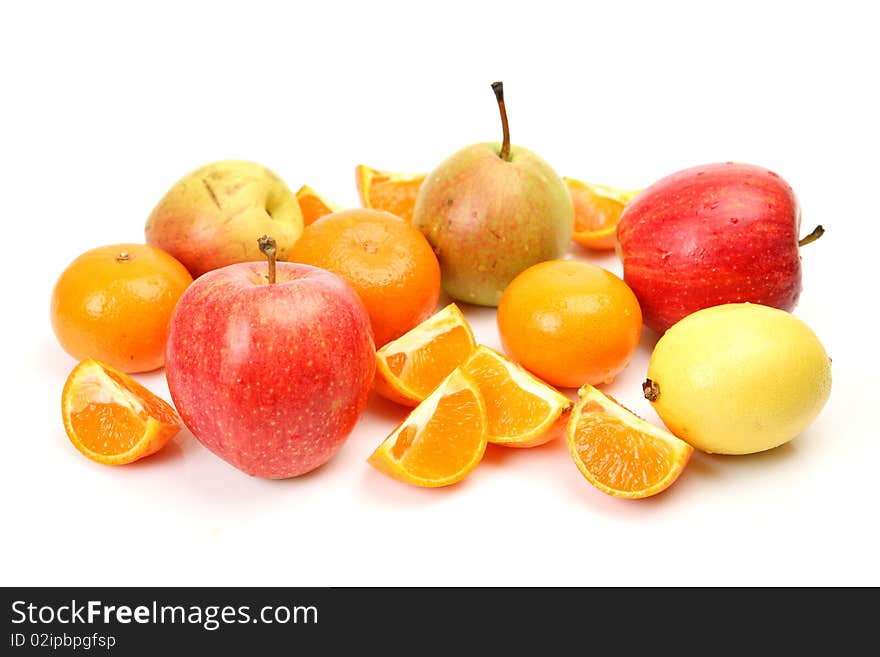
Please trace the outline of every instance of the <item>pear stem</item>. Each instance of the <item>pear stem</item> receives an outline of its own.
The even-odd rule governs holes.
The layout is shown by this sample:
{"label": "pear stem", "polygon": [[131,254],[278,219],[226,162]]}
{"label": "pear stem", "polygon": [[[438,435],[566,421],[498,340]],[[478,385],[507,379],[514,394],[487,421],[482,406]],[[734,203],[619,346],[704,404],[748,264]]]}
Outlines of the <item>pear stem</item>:
{"label": "pear stem", "polygon": [[813,231],[801,239],[800,239],[798,243],[799,247],[802,247],[815,241],[819,239],[823,235],[825,231],[822,225],[817,225],[813,230]]}
{"label": "pear stem", "polygon": [[510,161],[510,138],[508,120],[504,101],[503,86],[503,82],[498,81],[491,84],[496,97],[501,117],[503,133],[503,139],[501,151],[498,156],[505,161]]}
{"label": "pear stem", "polygon": [[658,398],[660,393],[659,385],[654,381],[650,379],[647,379],[642,385],[643,393],[646,399],[654,403]]}
{"label": "pear stem", "polygon": [[268,283],[273,285],[276,281],[276,260],[277,246],[275,240],[270,236],[264,235],[258,239],[258,245],[260,250],[266,257],[268,261]]}

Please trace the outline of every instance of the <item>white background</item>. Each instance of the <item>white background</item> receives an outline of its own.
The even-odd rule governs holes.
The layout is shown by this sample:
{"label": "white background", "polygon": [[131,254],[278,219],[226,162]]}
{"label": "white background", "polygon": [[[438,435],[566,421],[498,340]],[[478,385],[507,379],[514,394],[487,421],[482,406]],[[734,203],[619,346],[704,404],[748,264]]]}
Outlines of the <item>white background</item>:
{"label": "white background", "polygon": [[[877,34],[866,3],[670,3],[501,2],[383,3],[260,3],[145,3],[138,11],[110,3],[6,3],[0,11],[0,172],[4,241],[0,577],[0,584],[319,585],[880,584],[878,529],[877,333],[878,157]],[[56,345],[47,316],[51,288],[62,268],[80,252],[99,245],[143,239],[142,223],[174,180],[203,163],[226,158],[254,159],[275,169],[294,190],[305,182],[343,205],[357,205],[353,168],[360,161],[381,168],[424,172],[464,144],[500,138],[497,110],[488,84],[504,79],[513,141],[541,153],[564,176],[637,188],[683,167],[727,159],[770,166],[793,185],[804,209],[803,233],[822,222],[828,234],[803,252],[804,292],[796,312],[817,332],[833,359],[834,388],[830,402],[814,426],[790,445],[755,457],[694,457],[677,485],[656,498],[635,503],[606,497],[581,478],[562,442],[526,452],[492,449],[470,479],[448,490],[416,490],[375,473],[364,460],[403,414],[403,409],[375,399],[336,459],[310,476],[282,482],[251,480],[209,453],[185,431],[159,455],[132,466],[111,469],[86,460],[68,444],[59,412],[61,386],[75,362]],[[607,391],[656,422],[639,388],[655,338],[647,330],[636,359]],[[498,347],[493,311],[468,309],[479,341]],[[138,378],[167,399],[162,371]],[[572,252],[621,273],[616,258]]]}

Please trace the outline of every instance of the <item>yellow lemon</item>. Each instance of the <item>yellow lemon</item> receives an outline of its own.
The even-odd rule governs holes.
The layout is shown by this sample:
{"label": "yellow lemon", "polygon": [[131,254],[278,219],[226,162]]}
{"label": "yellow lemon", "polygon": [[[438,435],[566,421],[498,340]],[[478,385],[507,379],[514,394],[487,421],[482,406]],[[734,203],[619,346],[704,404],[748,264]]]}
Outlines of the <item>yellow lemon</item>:
{"label": "yellow lemon", "polygon": [[650,361],[644,392],[667,427],[676,435],[702,451],[725,454],[746,454],[767,450],[788,442],[801,433],[815,420],[829,398],[831,386],[830,360],[821,342],[805,323],[787,312],[757,304],[741,303],[711,307],[687,316],[668,330],[656,345]]}

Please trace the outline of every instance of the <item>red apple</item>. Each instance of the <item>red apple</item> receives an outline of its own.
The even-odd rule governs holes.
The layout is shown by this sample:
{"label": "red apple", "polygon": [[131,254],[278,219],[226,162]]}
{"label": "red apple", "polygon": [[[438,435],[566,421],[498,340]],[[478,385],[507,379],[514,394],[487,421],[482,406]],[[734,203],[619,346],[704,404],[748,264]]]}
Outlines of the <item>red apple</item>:
{"label": "red apple", "polygon": [[799,245],[800,209],[792,188],[774,172],[758,166],[728,162],[698,166],[675,173],[646,188],[627,205],[619,221],[617,232],[625,279],[638,298],[646,325],[661,333],[684,317],[706,307],[735,302],[753,302],[789,311],[794,308],[802,288],[799,246],[821,235],[821,225]]}
{"label": "red apple", "polygon": [[293,477],[309,472],[329,460],[345,441],[365,407],[374,376],[375,352],[369,317],[359,297],[343,279],[325,270],[305,265],[282,262],[275,265],[273,257],[268,267],[264,261],[235,264],[205,273],[193,283],[179,301],[172,318],[166,352],[166,372],[170,393],[182,420],[200,442],[217,455],[248,474],[272,479]]}

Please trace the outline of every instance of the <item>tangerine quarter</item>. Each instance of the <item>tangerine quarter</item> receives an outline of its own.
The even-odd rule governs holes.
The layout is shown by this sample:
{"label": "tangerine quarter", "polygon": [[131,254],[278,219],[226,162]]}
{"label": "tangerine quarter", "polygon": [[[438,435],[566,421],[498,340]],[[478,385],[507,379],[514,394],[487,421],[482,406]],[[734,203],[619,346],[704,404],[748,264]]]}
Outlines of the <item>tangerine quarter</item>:
{"label": "tangerine quarter", "polygon": [[593,264],[567,260],[552,260],[532,266],[515,278],[503,293],[498,309],[497,319],[501,341],[505,351],[527,369],[552,385],[563,387],[578,387],[586,383],[593,385],[610,382],[630,361],[638,345],[641,334],[642,315],[635,295],[622,280],[610,272]]}

